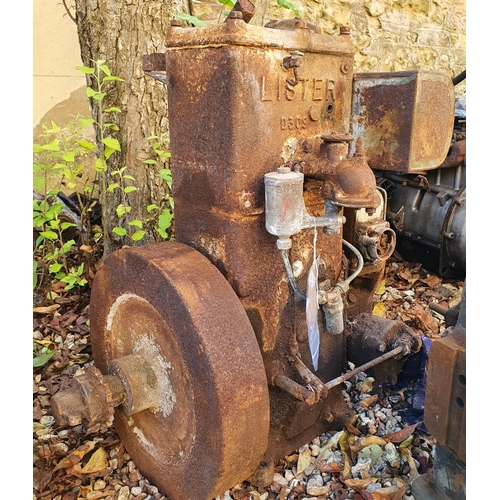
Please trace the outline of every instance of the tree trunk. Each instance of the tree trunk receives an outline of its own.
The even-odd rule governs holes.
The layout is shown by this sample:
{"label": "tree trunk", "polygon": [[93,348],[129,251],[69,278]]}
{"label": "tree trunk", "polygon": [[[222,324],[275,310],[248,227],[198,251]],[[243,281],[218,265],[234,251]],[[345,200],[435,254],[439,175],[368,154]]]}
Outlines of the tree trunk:
{"label": "tree trunk", "polygon": [[[107,186],[111,181],[110,172],[126,165],[127,173],[136,179],[131,183],[139,189],[129,194],[131,207],[130,218],[143,221],[150,216],[145,208],[152,203],[160,204],[168,189],[166,182],[157,176],[157,172],[163,165],[147,165],[143,161],[152,157],[151,145],[147,137],[168,132],[166,87],[159,82],[145,75],[142,70],[142,57],[146,54],[165,51],[164,41],[167,28],[174,15],[180,12],[189,13],[189,0],[124,0],[76,0],[76,16],[82,60],[85,66],[94,67],[93,61],[104,60],[113,75],[122,78],[124,82],[106,82],[104,108],[118,107],[122,112],[108,115],[107,120],[113,119],[120,130],[105,132],[119,141],[122,150],[112,154],[108,161]],[[110,230],[119,223],[115,208],[121,203],[118,190],[106,194],[106,203],[102,203],[103,192],[100,195],[107,227],[102,227],[108,237],[104,255],[130,242],[119,238]],[[147,232],[142,242],[147,243],[155,240],[154,230],[145,228]],[[97,118],[96,101],[91,99],[93,118]],[[87,84],[96,90],[95,82],[87,75]]]}

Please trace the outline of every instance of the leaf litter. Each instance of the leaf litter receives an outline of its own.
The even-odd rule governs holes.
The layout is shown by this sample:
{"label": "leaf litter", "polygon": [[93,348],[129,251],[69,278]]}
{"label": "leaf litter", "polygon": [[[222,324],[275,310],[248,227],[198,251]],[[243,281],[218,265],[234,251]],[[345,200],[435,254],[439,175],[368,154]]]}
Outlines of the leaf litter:
{"label": "leaf litter", "polygon": [[[415,478],[432,468],[434,439],[427,433],[423,422],[422,389],[421,378],[391,387],[381,385],[363,372],[344,384],[343,396],[358,413],[355,425],[348,424],[342,431],[326,432],[276,464],[273,484],[261,489],[244,481],[222,494],[217,500],[324,500],[342,498],[362,500],[412,500],[411,485]],[[53,353],[44,364],[33,369],[33,500],[168,500],[142,474],[125,449],[113,427],[97,426],[91,429],[81,425],[71,428],[57,428],[51,415],[50,400],[52,394],[69,386],[71,379],[93,364],[89,333],[89,306],[90,292],[88,288],[79,295],[55,287],[50,300],[34,294],[33,323],[34,356],[48,349]],[[464,281],[440,278],[418,264],[406,262],[396,253],[387,263],[385,276],[376,292],[373,314],[399,320],[420,332],[427,345],[447,332],[444,318],[429,307],[431,303],[450,309],[460,303]]]}

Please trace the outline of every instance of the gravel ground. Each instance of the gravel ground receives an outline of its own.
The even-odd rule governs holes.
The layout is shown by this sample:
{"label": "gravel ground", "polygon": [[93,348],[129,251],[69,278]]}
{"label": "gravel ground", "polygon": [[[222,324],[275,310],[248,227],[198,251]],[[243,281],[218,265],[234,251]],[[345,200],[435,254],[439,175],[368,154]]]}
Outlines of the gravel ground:
{"label": "gravel ground", "polygon": [[[425,359],[425,348],[396,387],[383,387],[364,372],[344,384],[344,396],[356,411],[358,418],[355,426],[347,426],[341,432],[324,433],[276,465],[273,485],[260,489],[246,482],[236,485],[217,500],[318,499],[411,500],[411,482],[432,467],[433,439],[425,431],[422,412],[422,363]],[[56,303],[48,305],[38,297],[34,296],[33,338],[40,356],[44,347],[55,352],[44,365],[33,370],[33,500],[169,500],[140,473],[139,465],[132,461],[112,427],[86,428],[82,426],[66,429],[56,428],[50,409],[51,395],[68,386],[72,377],[85,371],[93,362],[89,340],[88,291],[81,295],[70,295],[55,287]],[[388,262],[385,281],[377,293],[374,314],[400,320],[416,330],[426,339],[424,346],[446,333],[443,317],[428,308],[431,301],[445,307],[451,307],[459,303],[464,281],[442,279],[418,265],[406,262],[396,255]]]}

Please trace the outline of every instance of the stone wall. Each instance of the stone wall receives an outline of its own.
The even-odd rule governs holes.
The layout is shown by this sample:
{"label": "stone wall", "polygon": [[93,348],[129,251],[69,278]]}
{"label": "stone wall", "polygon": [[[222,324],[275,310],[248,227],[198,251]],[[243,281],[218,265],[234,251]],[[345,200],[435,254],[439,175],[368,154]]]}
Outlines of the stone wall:
{"label": "stone wall", "polygon": [[[356,71],[395,71],[420,68],[440,70],[454,77],[465,69],[466,0],[293,0],[293,4],[300,8],[302,19],[314,22],[327,34],[337,34],[340,26],[349,26],[356,47],[355,66]],[[34,30],[34,99],[33,122],[35,138],[41,131],[40,123],[50,124],[51,119],[62,125],[71,115],[88,114],[88,103],[85,93],[85,77],[72,68],[81,63],[76,26],[66,13],[61,3],[42,0],[34,0],[33,8]],[[256,14],[252,20],[252,24],[263,24],[271,19],[294,18],[294,11],[278,6],[277,0],[255,0]],[[223,14],[228,8],[216,0],[191,0],[192,12],[208,23],[222,22]],[[457,97],[461,95],[465,87],[465,82],[456,88]]]}
{"label": "stone wall", "polygon": [[[442,71],[453,77],[461,73],[466,67],[466,0],[294,0],[292,4],[300,9],[302,19],[316,23],[325,34],[337,34],[341,25],[350,27],[353,42],[358,51],[355,57],[355,71],[400,71],[410,69],[432,69]],[[272,19],[294,18],[296,14],[291,10],[279,6],[276,0],[261,0],[255,2],[256,12],[251,23],[261,25]],[[209,25],[224,18],[220,13],[229,9],[216,0],[202,0],[191,3],[194,14]],[[457,97],[464,91],[465,82],[456,88]]]}

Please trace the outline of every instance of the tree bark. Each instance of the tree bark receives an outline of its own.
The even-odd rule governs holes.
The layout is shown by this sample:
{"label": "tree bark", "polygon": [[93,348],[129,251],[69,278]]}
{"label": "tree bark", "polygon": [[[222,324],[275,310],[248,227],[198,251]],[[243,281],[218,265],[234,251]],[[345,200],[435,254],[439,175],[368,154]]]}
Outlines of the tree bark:
{"label": "tree bark", "polygon": [[[120,130],[108,134],[120,142],[121,152],[114,152],[108,160],[108,185],[110,171],[126,166],[127,172],[135,178],[134,185],[139,189],[129,194],[132,210],[129,217],[143,221],[148,215],[145,208],[154,202],[159,205],[168,188],[165,182],[156,175],[162,165],[148,165],[142,162],[151,157],[151,146],[146,137],[168,132],[168,120],[166,87],[159,82],[145,75],[142,70],[142,57],[146,54],[165,51],[165,37],[170,21],[176,13],[190,11],[189,0],[76,0],[76,16],[82,61],[85,66],[94,67],[93,61],[104,60],[113,75],[122,78],[125,82],[106,82],[104,108],[118,107],[122,112],[107,116],[108,122],[111,116]],[[119,223],[115,209],[120,202],[118,192],[100,194],[106,194],[107,198],[105,218],[107,225],[108,246],[104,250],[105,255],[126,243],[110,231]],[[142,243],[148,243],[155,240],[154,232],[150,227]],[[97,112],[96,102],[90,99],[94,120]],[[95,82],[87,75],[87,84],[96,90]]]}

